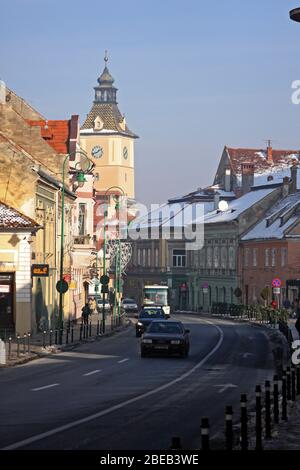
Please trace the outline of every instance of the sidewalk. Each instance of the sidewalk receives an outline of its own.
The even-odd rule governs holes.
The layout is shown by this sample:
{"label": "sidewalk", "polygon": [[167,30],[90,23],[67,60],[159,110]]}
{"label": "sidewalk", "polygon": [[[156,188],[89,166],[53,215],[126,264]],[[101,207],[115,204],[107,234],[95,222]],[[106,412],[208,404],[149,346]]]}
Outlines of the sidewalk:
{"label": "sidewalk", "polygon": [[0,367],[8,367],[25,363],[38,358],[47,356],[50,354],[56,354],[62,351],[73,349],[84,343],[96,341],[103,337],[107,337],[128,327],[131,322],[127,317],[121,317],[120,320],[112,315],[107,315],[105,322],[105,332],[103,332],[102,318],[102,314],[93,313],[90,318],[89,325],[85,326],[81,324],[81,319],[79,319],[77,324],[72,324],[69,329],[66,324],[62,336],[62,344],[59,344],[59,332],[56,330],[49,330],[33,335],[27,335],[17,338],[3,338],[6,348],[6,364],[0,364]]}

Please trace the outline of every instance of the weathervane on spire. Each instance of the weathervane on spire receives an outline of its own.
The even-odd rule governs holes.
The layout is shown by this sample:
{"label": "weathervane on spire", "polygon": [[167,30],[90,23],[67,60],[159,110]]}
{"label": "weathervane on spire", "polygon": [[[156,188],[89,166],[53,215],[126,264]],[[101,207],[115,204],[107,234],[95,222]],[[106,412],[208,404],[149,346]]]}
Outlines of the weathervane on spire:
{"label": "weathervane on spire", "polygon": [[108,52],[109,51],[105,50],[105,56],[104,59],[106,65],[108,61]]}

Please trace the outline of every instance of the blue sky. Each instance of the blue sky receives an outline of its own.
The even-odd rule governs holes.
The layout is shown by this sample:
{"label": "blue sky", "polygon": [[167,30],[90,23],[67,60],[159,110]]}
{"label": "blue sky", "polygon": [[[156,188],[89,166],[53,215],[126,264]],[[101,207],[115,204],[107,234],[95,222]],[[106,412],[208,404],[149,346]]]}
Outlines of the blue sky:
{"label": "blue sky", "polygon": [[300,5],[300,0],[252,0],[248,2],[237,0],[163,0],[115,0],[111,2],[91,2],[79,0],[1,0],[0,7],[1,26],[0,31],[0,76],[8,85],[50,119],[68,118],[72,114],[79,114],[82,123],[91,106],[96,80],[103,68],[104,49],[109,49],[109,68],[119,89],[118,96],[120,110],[125,114],[129,127],[141,137],[136,144],[136,195],[141,202],[156,203],[211,183],[223,146],[265,147],[265,139],[274,139],[273,147],[300,149],[300,107],[291,103],[291,82],[300,78],[300,25],[289,20],[289,10]]}

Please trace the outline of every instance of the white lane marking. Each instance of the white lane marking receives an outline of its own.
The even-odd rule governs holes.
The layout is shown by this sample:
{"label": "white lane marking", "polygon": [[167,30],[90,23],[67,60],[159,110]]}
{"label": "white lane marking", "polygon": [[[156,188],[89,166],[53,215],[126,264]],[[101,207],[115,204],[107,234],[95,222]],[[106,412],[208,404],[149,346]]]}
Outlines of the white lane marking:
{"label": "white lane marking", "polygon": [[95,374],[99,372],[101,372],[101,370],[96,370],[83,374],[83,376],[89,376]]}
{"label": "white lane marking", "polygon": [[123,359],[117,362],[119,363],[123,363],[129,360],[129,358],[124,358],[126,359]]}
{"label": "white lane marking", "polygon": [[42,387],[31,389],[31,391],[38,391],[54,387],[59,385],[58,383],[54,383],[54,384],[47,385]]}
{"label": "white lane marking", "polygon": [[218,393],[222,393],[228,389],[231,388],[237,388],[237,385],[231,384],[221,384],[219,385],[214,385],[214,387],[220,387],[220,391],[219,389]]}
{"label": "white lane marking", "polygon": [[210,324],[218,330],[220,335],[218,342],[208,354],[198,363],[191,369],[182,375],[159,387],[113,406],[107,409],[77,420],[42,433],[12,444],[0,450],[11,450],[19,448],[38,441],[56,434],[70,429],[77,426],[91,421],[101,417],[148,397],[167,389],[187,378],[197,370],[220,348],[224,338],[224,333],[220,327],[207,320],[204,321]]}

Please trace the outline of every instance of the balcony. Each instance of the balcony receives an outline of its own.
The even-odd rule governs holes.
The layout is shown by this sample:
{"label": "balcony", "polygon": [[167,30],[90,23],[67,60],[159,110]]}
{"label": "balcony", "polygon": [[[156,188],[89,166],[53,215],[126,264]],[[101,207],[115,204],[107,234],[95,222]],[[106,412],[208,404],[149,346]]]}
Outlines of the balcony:
{"label": "balcony", "polygon": [[93,241],[91,236],[88,234],[86,235],[77,235],[73,237],[73,244],[76,245],[92,245]]}

